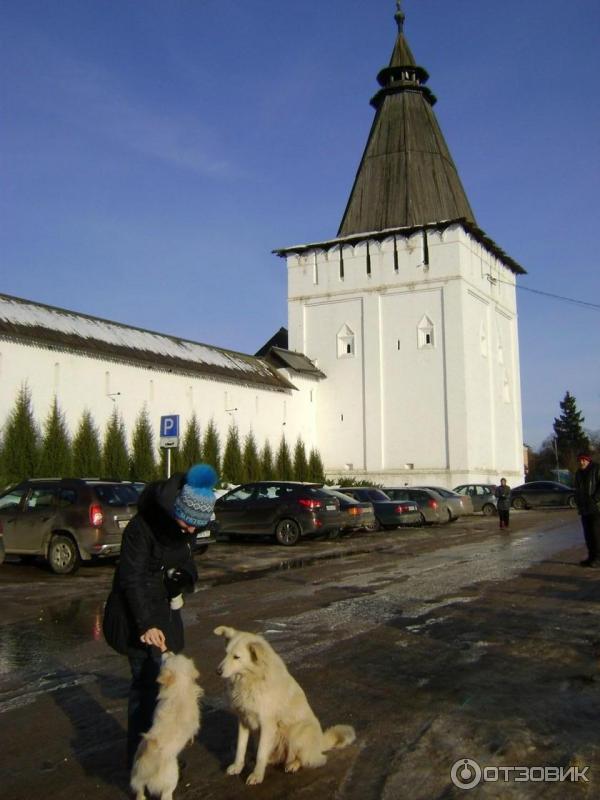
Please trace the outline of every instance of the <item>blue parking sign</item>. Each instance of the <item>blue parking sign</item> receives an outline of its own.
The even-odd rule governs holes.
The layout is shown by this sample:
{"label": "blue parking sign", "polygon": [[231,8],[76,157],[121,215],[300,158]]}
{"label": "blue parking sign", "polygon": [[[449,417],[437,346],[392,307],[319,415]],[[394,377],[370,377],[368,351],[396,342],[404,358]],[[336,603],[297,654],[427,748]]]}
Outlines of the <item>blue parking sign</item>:
{"label": "blue parking sign", "polygon": [[179,415],[168,415],[160,417],[160,437],[165,437],[174,438],[179,436]]}

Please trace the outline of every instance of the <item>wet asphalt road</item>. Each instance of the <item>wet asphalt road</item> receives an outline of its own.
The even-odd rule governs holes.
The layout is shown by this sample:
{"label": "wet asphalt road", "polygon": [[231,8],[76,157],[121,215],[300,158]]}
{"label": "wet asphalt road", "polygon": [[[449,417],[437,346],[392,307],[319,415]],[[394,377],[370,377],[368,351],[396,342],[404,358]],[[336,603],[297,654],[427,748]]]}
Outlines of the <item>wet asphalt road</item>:
{"label": "wet asphalt road", "polygon": [[[593,783],[482,783],[470,793],[451,784],[450,769],[458,758],[473,758],[483,765],[588,765],[588,777],[600,768],[596,744],[600,739],[600,703],[597,680],[600,628],[596,613],[600,599],[595,573],[575,565],[583,553],[577,516],[568,510],[513,513],[511,534],[499,534],[496,520],[476,517],[444,527],[358,535],[335,541],[309,541],[289,550],[267,542],[219,543],[198,560],[202,576],[201,589],[186,603],[187,653],[195,658],[206,690],[203,727],[197,742],[185,752],[188,765],[175,796],[180,797],[356,798],[535,797],[597,797]],[[127,777],[122,767],[127,685],[127,662],[107,648],[100,634],[102,604],[112,578],[112,565],[87,565],[74,577],[56,577],[37,566],[6,563],[0,569],[0,722],[4,743],[0,774],[3,798],[127,797]],[[242,779],[223,774],[235,747],[235,722],[226,705],[223,688],[214,671],[222,655],[224,642],[211,634],[218,623],[264,633],[300,681],[324,726],[345,721],[357,728],[357,742],[346,750],[332,753],[326,767],[292,776],[270,767],[262,787],[246,787]]]}

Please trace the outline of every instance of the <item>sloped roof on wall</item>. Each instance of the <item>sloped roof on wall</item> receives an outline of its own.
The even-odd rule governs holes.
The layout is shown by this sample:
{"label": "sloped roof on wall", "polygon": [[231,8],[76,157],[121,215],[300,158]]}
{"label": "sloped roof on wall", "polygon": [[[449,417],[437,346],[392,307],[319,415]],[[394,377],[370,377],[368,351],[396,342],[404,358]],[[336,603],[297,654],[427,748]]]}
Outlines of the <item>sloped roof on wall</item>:
{"label": "sloped roof on wall", "polygon": [[79,352],[94,356],[133,362],[145,367],[175,372],[182,371],[202,376],[256,385],[277,390],[286,390],[296,388],[264,360],[260,358],[135,327],[7,295],[0,294],[0,337],[13,339],[43,346]]}
{"label": "sloped roof on wall", "polygon": [[324,373],[304,354],[278,347],[273,346],[266,355],[266,359],[276,367],[283,367],[304,374],[319,378],[326,377]]}

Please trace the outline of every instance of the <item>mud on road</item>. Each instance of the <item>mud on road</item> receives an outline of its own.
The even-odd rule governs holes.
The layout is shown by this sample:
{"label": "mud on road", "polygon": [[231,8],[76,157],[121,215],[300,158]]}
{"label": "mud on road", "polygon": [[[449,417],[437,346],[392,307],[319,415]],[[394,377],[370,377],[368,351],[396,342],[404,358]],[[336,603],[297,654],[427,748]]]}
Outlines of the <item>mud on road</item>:
{"label": "mud on road", "polygon": [[[495,521],[476,517],[442,528],[356,536],[349,540],[305,542],[292,551],[265,543],[223,544],[198,559],[203,588],[186,603],[187,653],[196,659],[205,693],[202,730],[196,742],[185,751],[187,766],[175,794],[175,798],[341,798],[350,800],[472,797],[542,798],[597,797],[600,777],[599,573],[576,565],[583,554],[577,516],[568,511],[514,513],[512,533],[500,537]],[[110,651],[102,640],[99,626],[102,603],[112,577],[112,566],[86,567],[74,578],[57,578],[37,567],[6,564],[0,570],[0,593],[3,615],[0,631],[0,722],[3,740],[0,780],[4,800],[128,797],[127,776],[122,766],[128,678],[126,660]],[[223,653],[223,641],[211,633],[218,623],[263,633],[287,662],[323,724],[350,723],[357,729],[357,741],[345,750],[331,753],[326,767],[291,775],[271,766],[261,787],[247,787],[242,779],[224,774],[235,752],[236,723],[226,704],[223,684],[214,671]],[[469,758],[494,777],[493,767],[587,767],[587,782],[483,782],[469,792],[452,784],[451,765]]]}

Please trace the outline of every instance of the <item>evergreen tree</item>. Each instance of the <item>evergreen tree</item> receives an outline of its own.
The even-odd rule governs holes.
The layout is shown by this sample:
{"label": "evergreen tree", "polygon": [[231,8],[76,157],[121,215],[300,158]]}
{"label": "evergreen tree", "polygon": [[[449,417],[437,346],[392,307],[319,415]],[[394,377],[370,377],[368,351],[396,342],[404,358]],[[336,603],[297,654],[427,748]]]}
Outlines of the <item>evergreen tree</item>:
{"label": "evergreen tree", "polygon": [[192,466],[202,461],[202,454],[200,428],[195,413],[194,413],[187,424],[182,446],[181,451],[181,467],[183,471],[186,471]]}
{"label": "evergreen tree", "polygon": [[157,470],[154,452],[154,436],[146,407],[139,414],[133,431],[132,440],[132,451],[130,469],[130,480],[147,481],[151,481],[155,479]]}
{"label": "evergreen tree", "polygon": [[202,457],[204,462],[212,466],[220,477],[221,469],[220,444],[219,435],[213,420],[211,419],[206,429],[203,440],[202,447]]}
{"label": "evergreen tree", "polygon": [[298,437],[294,451],[293,468],[294,478],[295,480],[304,482],[308,481],[308,462],[307,460],[305,446],[302,440]]}
{"label": "evergreen tree", "polygon": [[86,410],[82,415],[73,443],[72,457],[73,461],[73,474],[77,477],[97,477],[101,475],[102,469],[101,447],[98,430],[94,423],[90,411]]}
{"label": "evergreen tree", "polygon": [[111,416],[107,424],[104,441],[102,455],[102,468],[103,476],[123,480],[127,479],[129,471],[129,461],[124,424],[115,407]]}
{"label": "evergreen tree", "polygon": [[39,436],[33,415],[31,404],[31,394],[27,385],[23,384],[17,397],[14,408],[10,413],[6,424],[0,463],[3,484],[15,483],[23,479],[36,476]]}
{"label": "evergreen tree", "polygon": [[261,480],[271,480],[275,478],[275,471],[273,461],[273,453],[269,442],[267,439],[262,449],[260,455],[260,462]]}
{"label": "evergreen tree", "polygon": [[275,468],[278,480],[293,480],[293,465],[288,444],[283,434],[281,440],[275,459]]}
{"label": "evergreen tree", "polygon": [[223,458],[221,474],[221,479],[223,483],[238,484],[242,482],[242,473],[243,469],[242,460],[242,455],[238,427],[234,423],[229,427]]}
{"label": "evergreen tree", "polygon": [[59,408],[56,396],[45,423],[43,439],[39,455],[39,462],[37,473],[39,477],[66,477],[70,475],[72,467],[71,442],[63,414]]}
{"label": "evergreen tree", "polygon": [[553,429],[556,437],[560,466],[574,471],[577,467],[577,453],[583,451],[587,451],[590,446],[589,439],[583,428],[584,419],[582,413],[578,410],[575,398],[568,390],[560,403],[561,413],[559,417],[554,419]]}
{"label": "evergreen tree", "polygon": [[308,466],[308,480],[316,482],[325,482],[325,470],[320,455],[316,449],[312,449],[309,457]]}
{"label": "evergreen tree", "polygon": [[250,482],[262,479],[261,461],[256,441],[251,430],[245,438],[242,457],[243,473],[242,478],[242,482]]}

